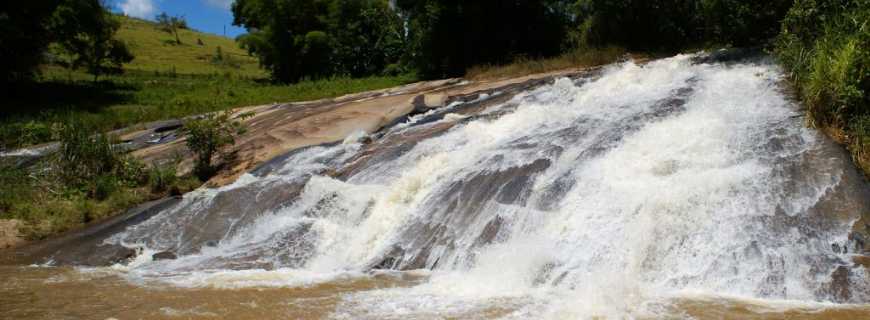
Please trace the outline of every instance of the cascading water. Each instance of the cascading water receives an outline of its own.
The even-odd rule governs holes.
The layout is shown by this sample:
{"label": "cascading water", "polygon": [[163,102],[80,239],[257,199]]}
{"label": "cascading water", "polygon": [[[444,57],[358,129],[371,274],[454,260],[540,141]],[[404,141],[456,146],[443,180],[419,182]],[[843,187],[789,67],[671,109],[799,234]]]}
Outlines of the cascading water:
{"label": "cascading water", "polygon": [[[818,303],[826,301],[868,302],[870,295],[864,270],[847,273],[852,289],[846,297],[832,289],[832,273],[850,263],[848,252],[833,248],[847,247],[847,233],[859,212],[835,212],[827,202],[851,201],[866,209],[870,200],[838,191],[847,163],[829,155],[837,149],[814,131],[803,126],[798,107],[782,92],[782,72],[768,61],[721,64],[693,63],[690,55],[644,63],[625,62],[573,79],[563,78],[495,105],[455,104],[392,127],[377,135],[372,142],[349,139],[343,143],[298,150],[227,187],[195,191],[174,207],[107,240],[147,251],[123,270],[126,277],[136,283],[165,282],[184,287],[291,287],[372,276],[371,270],[394,270],[385,274],[415,279],[406,285],[346,293],[330,316],[336,318],[504,317],[513,318],[657,317],[671,312],[671,304],[683,298],[725,297]],[[151,261],[148,252],[173,251],[179,259]]]}

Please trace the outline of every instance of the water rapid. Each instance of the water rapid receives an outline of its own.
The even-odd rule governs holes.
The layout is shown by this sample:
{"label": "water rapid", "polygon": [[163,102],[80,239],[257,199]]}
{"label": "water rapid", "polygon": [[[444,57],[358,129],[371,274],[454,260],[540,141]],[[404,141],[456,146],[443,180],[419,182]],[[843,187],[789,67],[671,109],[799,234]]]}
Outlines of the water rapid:
{"label": "water rapid", "polygon": [[[679,317],[673,306],[682,300],[733,299],[781,305],[817,305],[870,302],[865,270],[837,271],[851,264],[848,233],[859,212],[842,209],[870,207],[862,193],[842,187],[849,164],[839,149],[803,123],[800,108],[783,88],[783,71],[765,59],[735,63],[694,63],[691,54],[646,63],[624,62],[528,90],[499,103],[483,103],[500,93],[418,115],[367,138],[357,134],[340,143],[296,150],[223,188],[196,190],[175,206],[106,240],[145,252],[130,264],[116,266],[128,280],[141,285],[159,283],[188,288],[302,287],[382,275],[411,279],[403,284],[346,292],[327,317],[342,319],[470,317],[518,319],[608,317],[612,318]],[[153,261],[149,254],[164,251],[174,252],[179,259]],[[848,283],[848,293],[837,286],[837,281]]]}

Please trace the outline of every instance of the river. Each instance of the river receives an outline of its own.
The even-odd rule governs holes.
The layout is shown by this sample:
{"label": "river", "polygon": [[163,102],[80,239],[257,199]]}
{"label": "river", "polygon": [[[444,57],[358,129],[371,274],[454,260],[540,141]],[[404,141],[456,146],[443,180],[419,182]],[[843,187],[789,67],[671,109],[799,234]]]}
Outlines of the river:
{"label": "river", "polygon": [[[552,82],[500,100],[498,92],[414,116],[373,135],[355,134],[342,142],[296,150],[222,188],[195,190],[175,205],[104,240],[106,244],[134,248],[141,253],[131,261],[107,267],[16,266],[0,268],[0,314],[10,319],[147,319],[170,318],[197,319],[446,319],[847,319],[870,318],[870,282],[867,269],[855,263],[855,244],[848,238],[853,224],[870,205],[870,187],[854,168],[844,150],[805,124],[800,107],[786,87],[782,70],[763,56],[736,62],[706,63],[689,54],[640,64],[628,61]],[[153,260],[152,254],[170,251],[177,259]]]}

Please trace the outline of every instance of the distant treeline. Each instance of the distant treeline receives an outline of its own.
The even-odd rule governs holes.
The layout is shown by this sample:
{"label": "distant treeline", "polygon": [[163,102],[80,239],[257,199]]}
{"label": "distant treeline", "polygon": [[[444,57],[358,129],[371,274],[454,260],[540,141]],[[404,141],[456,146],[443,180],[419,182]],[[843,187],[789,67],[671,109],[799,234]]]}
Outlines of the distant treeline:
{"label": "distant treeline", "polygon": [[425,78],[456,76],[475,65],[507,63],[517,58],[535,58],[552,56],[571,50],[593,46],[617,45],[636,50],[678,50],[687,46],[722,45],[749,46],[767,43],[779,33],[780,22],[794,2],[789,0],[755,1],[751,0],[407,0],[289,0],[236,0],[232,7],[236,24],[248,28],[249,33],[239,38],[240,43],[259,57],[263,66],[271,70],[276,80],[289,81],[339,74],[359,76],[385,72],[390,73],[413,69]]}

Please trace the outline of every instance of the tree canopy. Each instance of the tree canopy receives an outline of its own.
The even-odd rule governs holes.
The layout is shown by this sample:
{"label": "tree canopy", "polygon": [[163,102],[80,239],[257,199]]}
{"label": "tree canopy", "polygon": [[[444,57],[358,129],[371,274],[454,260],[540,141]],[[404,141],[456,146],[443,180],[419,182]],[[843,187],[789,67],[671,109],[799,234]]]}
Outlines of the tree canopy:
{"label": "tree canopy", "polygon": [[388,64],[398,61],[403,52],[404,44],[404,34],[401,18],[391,9],[387,0],[236,0],[232,6],[236,24],[246,27],[250,32],[238,39],[242,46],[259,57],[262,66],[270,70],[276,80],[291,82],[306,78],[320,78],[336,74],[358,76],[380,73]]}
{"label": "tree canopy", "polygon": [[54,43],[58,44],[70,58],[69,64],[73,67],[83,67],[96,76],[111,70],[119,70],[122,63],[130,61],[132,56],[124,43],[114,39],[114,34],[119,27],[119,23],[100,0],[39,0],[41,1],[5,2],[0,8],[0,25],[3,31],[0,35],[0,75],[5,83],[31,79],[39,65],[44,61],[49,44]]}
{"label": "tree canopy", "polygon": [[659,50],[677,49],[687,46],[713,43],[740,46],[754,45],[771,39],[778,33],[780,21],[794,1],[786,0],[754,1],[740,0],[577,0],[574,6],[574,14],[578,23],[574,33],[578,43],[596,45],[608,43],[621,45],[632,49]]}
{"label": "tree canopy", "polygon": [[398,0],[396,4],[406,18],[409,24],[411,61],[424,76],[437,77],[461,75],[466,68],[480,64],[504,63],[517,56],[538,57],[559,54],[571,17],[566,9],[570,2],[563,0],[519,0],[513,1],[491,0],[470,1],[454,0]]}

